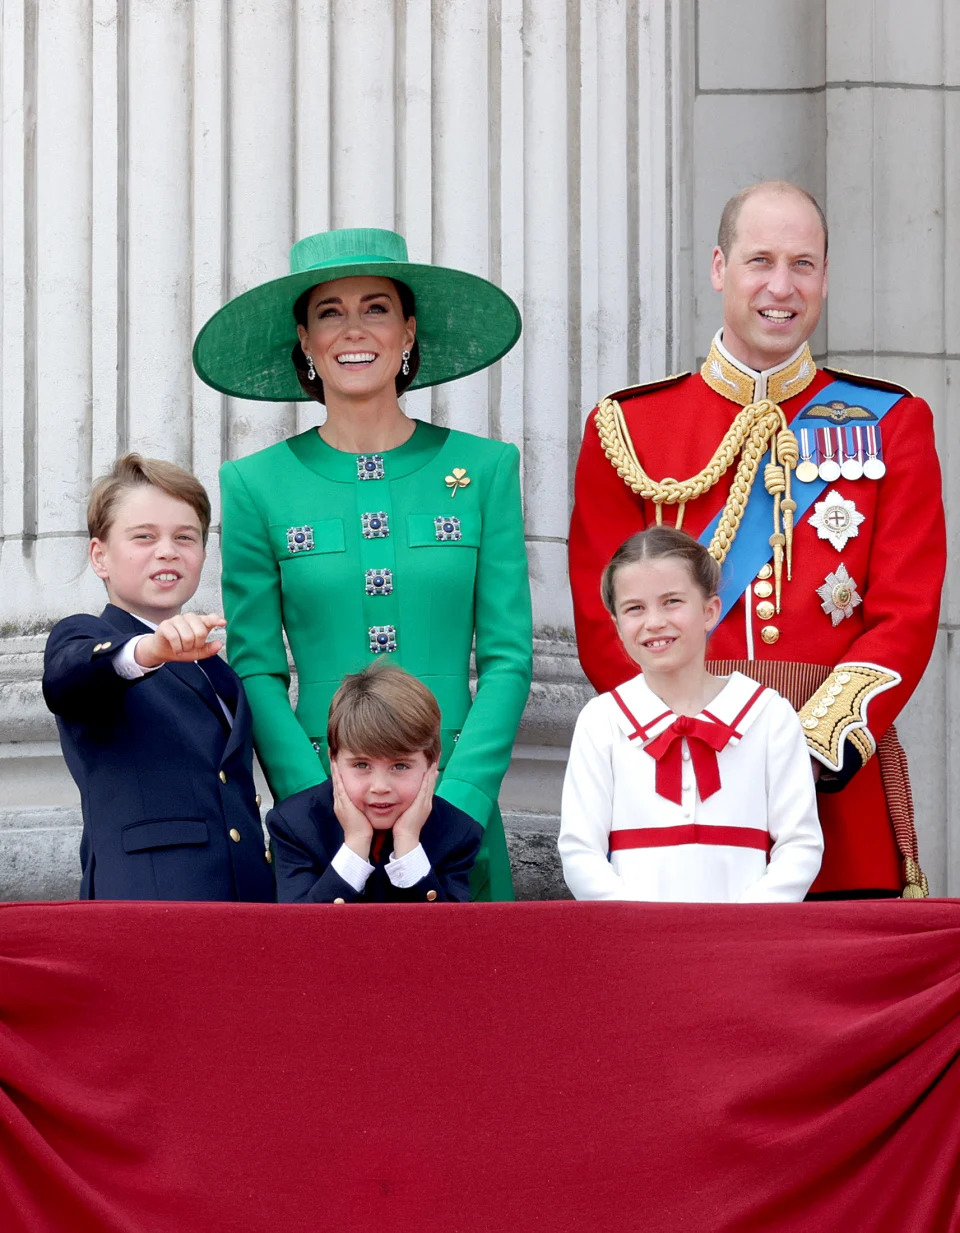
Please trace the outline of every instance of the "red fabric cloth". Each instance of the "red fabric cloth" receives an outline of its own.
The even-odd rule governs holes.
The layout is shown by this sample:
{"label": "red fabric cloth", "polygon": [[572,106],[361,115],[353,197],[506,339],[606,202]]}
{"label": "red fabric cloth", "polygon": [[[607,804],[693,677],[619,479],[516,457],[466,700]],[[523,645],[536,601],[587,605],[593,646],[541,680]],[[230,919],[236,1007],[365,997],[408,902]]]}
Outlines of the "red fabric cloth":
{"label": "red fabric cloth", "polygon": [[752,906],[549,903],[508,905],[298,906],[86,903],[0,906],[0,1227],[7,1233],[294,1233],[298,1231],[610,1231],[956,1233],[960,1158],[960,903],[931,901]]}

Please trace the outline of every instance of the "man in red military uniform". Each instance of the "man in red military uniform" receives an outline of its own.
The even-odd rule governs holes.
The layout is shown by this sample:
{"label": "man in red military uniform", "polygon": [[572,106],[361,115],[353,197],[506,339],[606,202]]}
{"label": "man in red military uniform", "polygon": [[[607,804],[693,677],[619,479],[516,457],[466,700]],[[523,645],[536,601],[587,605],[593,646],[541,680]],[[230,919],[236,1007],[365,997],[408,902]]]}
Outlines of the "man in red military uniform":
{"label": "man in red military uniform", "polygon": [[710,641],[712,660],[778,661],[782,679],[791,680],[817,776],[826,854],[813,894],[851,896],[927,893],[914,848],[893,830],[889,784],[885,792],[875,751],[920,679],[934,644],[945,565],[945,529],[932,417],[928,404],[893,384],[816,368],[809,347],[827,291],[827,225],[815,200],[794,185],[772,181],[743,191],[727,202],[712,260],[711,283],[722,294],[723,324],[700,371],[617,392],[599,404],[587,423],[577,469],[570,543],[570,569],[580,661],[594,688],[608,691],[633,673],[600,598],[599,579],[605,564],[625,537],[660,519],[702,539],[724,565],[726,612]]}

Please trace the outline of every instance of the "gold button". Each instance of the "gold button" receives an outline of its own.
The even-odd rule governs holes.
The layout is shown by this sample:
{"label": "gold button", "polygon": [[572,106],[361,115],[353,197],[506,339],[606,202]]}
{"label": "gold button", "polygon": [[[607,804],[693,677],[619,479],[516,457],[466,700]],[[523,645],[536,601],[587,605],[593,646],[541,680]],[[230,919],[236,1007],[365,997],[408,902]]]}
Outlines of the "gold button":
{"label": "gold button", "polygon": [[222,784],[227,784],[227,777],[225,772],[222,769],[219,773],[219,778]]}
{"label": "gold button", "polygon": [[830,686],[827,692],[834,697],[838,697],[843,691],[843,685],[835,683]]}
{"label": "gold button", "polygon": [[825,717],[828,713],[828,708],[822,705],[823,704],[812,707],[811,714],[819,718]]}
{"label": "gold button", "polygon": [[334,899],[333,904],[344,904],[345,900],[341,897],[339,897]]}
{"label": "gold button", "polygon": [[768,600],[764,600],[757,604],[756,611],[758,618],[765,621],[771,619],[775,614],[775,607],[773,603]]}
{"label": "gold button", "polygon": [[432,901],[436,900],[437,896],[436,890],[432,889],[427,892],[425,897],[427,901]]}
{"label": "gold button", "polygon": [[802,721],[802,727],[808,730],[813,730],[817,728],[819,721],[814,718],[807,718]]}
{"label": "gold button", "polygon": [[272,863],[272,853],[269,849],[265,849],[265,859],[267,863]]}
{"label": "gold button", "polygon": [[106,650],[112,647],[112,641],[106,641],[101,644],[101,650]]}
{"label": "gold button", "polygon": [[758,598],[765,599],[769,597],[773,592],[773,584],[765,580],[754,584],[754,593]]}
{"label": "gold button", "polygon": [[833,696],[828,694],[821,698],[819,705],[825,708],[832,707],[837,699]]}
{"label": "gold button", "polygon": [[780,636],[780,632],[778,628],[772,625],[766,625],[761,631],[761,638],[764,643],[768,645],[772,645],[776,643]]}
{"label": "gold button", "polygon": [[756,577],[761,580],[770,578],[772,576],[773,570],[772,566],[767,562],[758,572]]}
{"label": "gold button", "polygon": [[255,804],[257,808],[260,808],[262,801],[261,795],[258,792],[255,797]]}
{"label": "gold button", "polygon": [[239,843],[241,838],[240,833],[236,828],[231,828],[228,833],[230,837],[234,842]]}
{"label": "gold button", "polygon": [[851,679],[850,674],[843,672],[837,674],[835,679],[838,684],[843,685],[847,684]]}
{"label": "gold button", "polygon": [[99,643],[94,645],[93,650],[94,653],[100,652],[103,648],[103,643]]}

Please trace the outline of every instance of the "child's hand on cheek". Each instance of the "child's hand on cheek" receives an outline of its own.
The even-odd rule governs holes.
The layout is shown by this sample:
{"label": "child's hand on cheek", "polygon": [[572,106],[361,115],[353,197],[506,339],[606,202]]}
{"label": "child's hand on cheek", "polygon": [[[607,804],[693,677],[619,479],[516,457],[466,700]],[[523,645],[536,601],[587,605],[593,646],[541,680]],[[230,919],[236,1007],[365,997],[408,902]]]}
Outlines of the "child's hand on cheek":
{"label": "child's hand on cheek", "polygon": [[420,841],[420,833],[433,808],[433,797],[438,775],[438,765],[434,762],[425,772],[417,795],[405,811],[397,820],[393,827],[394,847],[394,856],[399,857],[405,855],[416,848]]}
{"label": "child's hand on cheek", "polygon": [[373,832],[373,828],[364,815],[351,801],[344,787],[336,759],[332,757],[330,763],[333,788],[333,802],[335,815],[343,830],[345,844],[362,859],[369,860]]}

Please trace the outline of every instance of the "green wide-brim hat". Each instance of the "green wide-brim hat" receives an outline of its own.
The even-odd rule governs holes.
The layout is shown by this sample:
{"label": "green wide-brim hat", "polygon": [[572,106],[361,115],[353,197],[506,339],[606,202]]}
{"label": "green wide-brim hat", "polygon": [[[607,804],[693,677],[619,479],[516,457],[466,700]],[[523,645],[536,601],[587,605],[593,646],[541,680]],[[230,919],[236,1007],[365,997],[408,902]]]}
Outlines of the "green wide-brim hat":
{"label": "green wide-brim hat", "polygon": [[200,330],[193,349],[193,364],[202,381],[224,393],[248,399],[279,401],[306,400],[290,356],[298,337],[292,309],[299,296],[317,284],[351,276],[382,276],[407,284],[414,296],[420,366],[411,389],[444,383],[486,368],[508,352],[521,334],[521,319],[517,307],[504,291],[483,278],[459,270],[409,262],[404,238],[392,231],[363,228],[328,231],[298,241],[290,251],[291,274],[255,287],[228,302]]}

